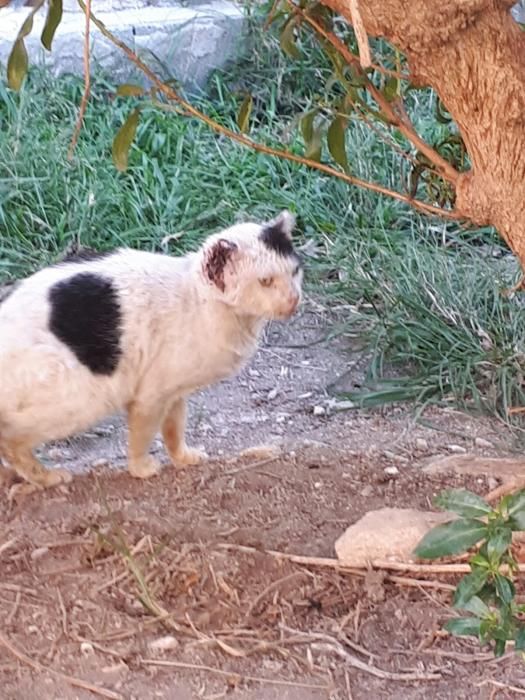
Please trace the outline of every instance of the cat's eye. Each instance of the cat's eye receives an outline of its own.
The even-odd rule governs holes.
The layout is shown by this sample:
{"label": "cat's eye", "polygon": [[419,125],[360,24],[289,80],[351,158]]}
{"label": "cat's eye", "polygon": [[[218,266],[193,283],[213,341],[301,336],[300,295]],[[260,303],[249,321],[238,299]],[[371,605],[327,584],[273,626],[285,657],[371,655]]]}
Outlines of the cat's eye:
{"label": "cat's eye", "polygon": [[270,287],[273,283],[274,280],[273,277],[266,277],[268,278],[263,278],[259,279],[260,284],[264,287]]}
{"label": "cat's eye", "polygon": [[300,269],[300,265],[297,265],[294,269],[292,273],[292,277],[293,275],[294,277],[299,273]]}

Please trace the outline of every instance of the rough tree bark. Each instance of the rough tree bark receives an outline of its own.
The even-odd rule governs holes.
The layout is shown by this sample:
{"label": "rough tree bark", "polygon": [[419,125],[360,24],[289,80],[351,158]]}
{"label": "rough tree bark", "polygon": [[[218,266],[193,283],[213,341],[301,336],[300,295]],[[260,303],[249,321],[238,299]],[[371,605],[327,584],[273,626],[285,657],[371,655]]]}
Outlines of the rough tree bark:
{"label": "rough tree bark", "polygon": [[[457,185],[456,208],[459,214],[479,225],[494,225],[525,268],[525,34],[511,16],[510,9],[516,0],[359,0],[359,9],[367,32],[370,36],[383,37],[403,51],[408,59],[411,77],[414,83],[433,87],[459,127],[471,160],[471,170],[460,176]],[[351,22],[350,0],[321,0],[327,5]]]}

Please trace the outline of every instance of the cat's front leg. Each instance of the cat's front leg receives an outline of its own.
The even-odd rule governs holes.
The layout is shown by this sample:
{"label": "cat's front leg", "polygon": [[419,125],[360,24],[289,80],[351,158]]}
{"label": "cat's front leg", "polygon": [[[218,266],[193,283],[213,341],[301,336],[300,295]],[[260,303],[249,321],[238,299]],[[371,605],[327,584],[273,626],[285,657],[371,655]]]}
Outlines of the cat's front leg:
{"label": "cat's front leg", "polygon": [[173,464],[176,465],[195,465],[206,459],[207,455],[204,451],[188,447],[185,441],[186,417],[187,416],[186,401],[183,397],[175,401],[171,406],[162,424],[162,433],[165,445]]}

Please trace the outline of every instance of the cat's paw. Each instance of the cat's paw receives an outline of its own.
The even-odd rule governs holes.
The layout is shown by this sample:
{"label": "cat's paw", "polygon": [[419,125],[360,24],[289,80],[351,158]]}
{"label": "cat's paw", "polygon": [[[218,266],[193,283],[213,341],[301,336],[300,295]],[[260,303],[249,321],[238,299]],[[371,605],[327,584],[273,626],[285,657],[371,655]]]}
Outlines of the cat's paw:
{"label": "cat's paw", "polygon": [[70,483],[73,478],[72,474],[67,470],[63,468],[53,468],[46,471],[46,477],[44,485],[44,488],[52,487],[56,486],[60,484]]}
{"label": "cat's paw", "polygon": [[160,472],[161,466],[153,457],[148,456],[138,460],[129,461],[128,470],[131,475],[136,478],[146,479],[156,475]]}
{"label": "cat's paw", "polygon": [[192,466],[197,465],[209,457],[205,451],[195,448],[185,447],[176,453],[176,454],[172,456],[172,461],[175,466]]}

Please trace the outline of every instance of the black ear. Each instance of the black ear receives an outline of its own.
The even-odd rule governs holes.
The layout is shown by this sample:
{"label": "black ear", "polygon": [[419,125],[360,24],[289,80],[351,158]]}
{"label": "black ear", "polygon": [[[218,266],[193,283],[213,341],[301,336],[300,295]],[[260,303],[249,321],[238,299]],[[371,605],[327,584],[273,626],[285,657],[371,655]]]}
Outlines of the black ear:
{"label": "black ear", "polygon": [[206,254],[204,264],[205,273],[209,280],[217,286],[221,291],[225,291],[224,275],[224,271],[227,264],[238,249],[237,243],[221,238],[214,243],[209,249]]}
{"label": "black ear", "polygon": [[294,256],[291,233],[295,225],[295,217],[289,211],[285,210],[275,218],[264,226],[260,237],[263,243],[270,249],[284,257]]}

